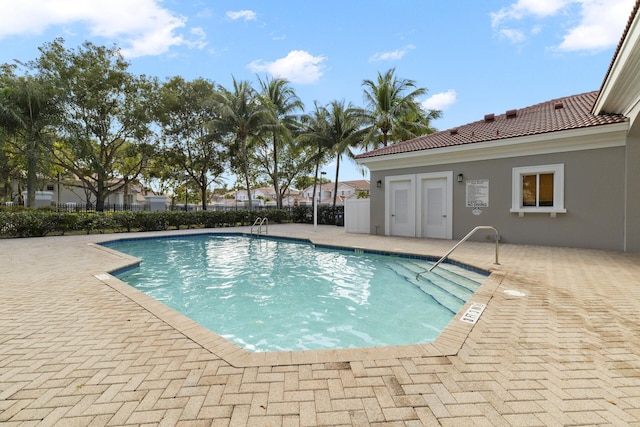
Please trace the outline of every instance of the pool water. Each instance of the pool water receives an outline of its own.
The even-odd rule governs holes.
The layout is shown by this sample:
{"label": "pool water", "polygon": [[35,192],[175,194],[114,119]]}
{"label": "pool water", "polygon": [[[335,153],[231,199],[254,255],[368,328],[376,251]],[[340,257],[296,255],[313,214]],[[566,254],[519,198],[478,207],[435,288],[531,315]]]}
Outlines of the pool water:
{"label": "pool water", "polygon": [[433,263],[419,259],[317,247],[309,243],[267,238],[255,238],[239,235],[204,235],[165,238],[129,240],[109,242],[107,246],[142,259],[139,267],[116,274],[118,278],[249,351],[274,351],[365,347],[425,343],[433,341],[483,281],[487,275],[446,264],[416,279],[417,273],[425,271]]}

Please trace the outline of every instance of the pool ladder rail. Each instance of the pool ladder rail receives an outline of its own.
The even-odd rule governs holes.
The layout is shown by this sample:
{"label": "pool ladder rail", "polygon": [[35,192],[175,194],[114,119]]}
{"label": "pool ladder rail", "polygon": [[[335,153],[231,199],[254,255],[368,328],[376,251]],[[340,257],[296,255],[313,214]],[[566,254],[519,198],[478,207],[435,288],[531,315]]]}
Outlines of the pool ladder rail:
{"label": "pool ladder rail", "polygon": [[250,234],[253,236],[254,232],[259,236],[262,232],[264,225],[264,233],[268,235],[268,218],[266,217],[262,218],[258,216],[254,222],[251,228]]}
{"label": "pool ladder rail", "polygon": [[473,229],[455,245],[443,256],[432,266],[428,270],[418,273],[416,276],[416,280],[418,280],[422,274],[430,272],[441,263],[459,246],[464,242],[470,238],[476,231],[481,230],[493,230],[495,233],[495,265],[499,265],[499,240],[500,240],[498,231],[495,227],[491,226],[478,226]]}

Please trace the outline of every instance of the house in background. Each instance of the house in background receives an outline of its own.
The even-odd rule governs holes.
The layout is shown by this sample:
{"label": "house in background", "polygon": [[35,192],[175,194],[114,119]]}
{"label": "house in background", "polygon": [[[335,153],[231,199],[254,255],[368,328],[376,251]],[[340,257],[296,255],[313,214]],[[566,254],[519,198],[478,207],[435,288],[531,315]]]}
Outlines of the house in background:
{"label": "house in background", "polygon": [[[478,121],[361,154],[355,159],[370,170],[370,180],[376,183],[370,196],[370,233],[459,240],[477,225],[496,226],[504,243],[564,246],[640,252],[640,124],[638,118],[640,107],[640,21],[637,1],[600,90],[556,99],[539,104],[498,114],[487,114]],[[493,238],[479,233],[478,239]]]}
{"label": "house in background", "polygon": [[[35,207],[52,206],[59,206],[64,209],[69,210],[92,208],[96,201],[94,195],[87,189],[83,187],[83,183],[79,180],[67,180],[49,180],[39,183],[39,187],[43,189],[36,192]],[[162,210],[167,209],[167,197],[163,195],[148,194],[138,182],[131,182],[108,196],[105,201],[105,209]],[[25,207],[28,195],[25,189],[12,194],[15,201],[11,204],[16,206],[18,199]],[[20,189],[20,184],[16,178],[13,188]]]}
{"label": "house in background", "polygon": [[[369,194],[370,190],[370,180],[352,180],[350,181],[339,181],[337,190],[336,205],[340,206],[344,205],[344,201],[350,198],[357,197],[359,193]],[[335,190],[335,183],[329,182],[317,186],[318,196],[321,204],[332,204]],[[302,191],[302,197],[306,202],[311,203],[313,195],[314,187],[310,186]]]}
{"label": "house in background", "polygon": [[[251,190],[252,204],[255,206],[261,206],[276,207],[276,193],[274,187],[262,187]],[[248,195],[246,190],[238,190],[227,193],[227,198],[219,198],[213,202],[217,205],[225,204],[227,208],[238,205],[244,206],[245,202],[248,203]],[[284,207],[293,206],[300,197],[300,192],[294,189],[289,189],[281,200]]]}

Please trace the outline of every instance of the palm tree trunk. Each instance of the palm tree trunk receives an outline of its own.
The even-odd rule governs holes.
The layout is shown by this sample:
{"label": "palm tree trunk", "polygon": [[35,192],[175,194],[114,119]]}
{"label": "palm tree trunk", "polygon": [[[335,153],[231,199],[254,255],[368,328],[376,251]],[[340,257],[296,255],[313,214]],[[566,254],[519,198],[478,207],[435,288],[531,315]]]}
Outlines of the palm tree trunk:
{"label": "palm tree trunk", "polygon": [[243,171],[249,204],[249,210],[251,210],[253,206],[252,205],[252,200],[250,184],[248,166],[248,157],[246,144],[246,140],[243,138],[241,142],[242,153],[243,159]]}
{"label": "palm tree trunk", "polygon": [[277,144],[277,140],[276,131],[273,134],[273,153],[274,171],[273,176],[274,174],[274,191],[276,195],[276,207],[281,210],[282,207],[282,198],[280,194],[279,187],[279,180],[278,161]]}
{"label": "palm tree trunk", "polygon": [[338,187],[339,171],[341,155],[339,153],[336,160],[336,170],[335,181],[333,199],[333,203],[334,213],[335,211],[337,196]]}
{"label": "palm tree trunk", "polygon": [[315,168],[314,183],[312,195],[312,208],[316,213],[317,211],[316,210],[317,208],[315,204],[317,203],[316,196],[317,186],[319,167],[319,160],[317,160],[316,163]]}
{"label": "palm tree trunk", "polygon": [[27,184],[26,182],[27,190],[27,207],[35,207],[35,203],[36,181],[36,173],[38,158],[37,147],[37,143],[33,137],[29,137],[27,153]]}

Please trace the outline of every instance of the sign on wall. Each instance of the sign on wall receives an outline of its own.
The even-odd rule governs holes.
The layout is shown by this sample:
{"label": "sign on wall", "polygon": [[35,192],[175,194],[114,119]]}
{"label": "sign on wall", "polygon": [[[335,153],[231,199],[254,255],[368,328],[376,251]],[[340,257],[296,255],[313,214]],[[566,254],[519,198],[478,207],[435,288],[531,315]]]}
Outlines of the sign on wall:
{"label": "sign on wall", "polygon": [[466,207],[475,208],[481,208],[489,206],[489,179],[480,179],[478,180],[466,180]]}

